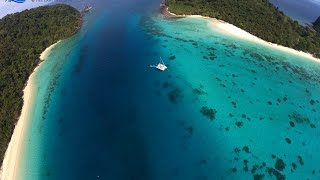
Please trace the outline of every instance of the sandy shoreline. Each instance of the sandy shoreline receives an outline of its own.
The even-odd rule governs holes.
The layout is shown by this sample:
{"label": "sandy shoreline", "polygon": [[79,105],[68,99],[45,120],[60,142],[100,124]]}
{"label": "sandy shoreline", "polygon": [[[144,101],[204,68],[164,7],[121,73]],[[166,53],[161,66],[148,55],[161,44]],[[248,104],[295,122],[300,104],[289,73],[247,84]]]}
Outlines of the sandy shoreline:
{"label": "sandy shoreline", "polygon": [[228,35],[244,40],[250,41],[256,43],[269,47],[282,51],[288,52],[288,53],[303,57],[320,63],[320,59],[319,59],[315,57],[311,54],[306,52],[296,50],[291,48],[268,42],[254,35],[250,34],[250,33],[231,24],[224,21],[209,17],[198,15],[177,15],[169,11],[168,7],[165,8],[166,13],[170,14],[170,16],[184,17],[199,18],[205,19],[209,21],[209,22],[208,26],[213,30]]}
{"label": "sandy shoreline", "polygon": [[[5,154],[0,173],[0,180],[13,180],[17,179],[19,168],[19,162],[21,162],[21,158],[23,157],[24,147],[25,138],[32,113],[31,114],[34,102],[34,97],[36,93],[35,82],[35,76],[39,67],[41,63],[34,69],[34,72],[30,75],[28,80],[26,86],[23,91],[24,91],[23,100],[24,102],[20,117],[16,125],[12,136]],[[60,41],[52,45],[43,51],[40,56],[41,61],[47,58],[51,51]]]}
{"label": "sandy shoreline", "polygon": [[[300,51],[287,47],[266,41],[258,37],[253,35],[248,32],[228,23],[217,19],[205,17],[201,17],[207,19],[208,19],[209,23],[208,25],[211,29],[222,32],[222,33],[230,35],[239,38],[239,39],[251,41],[262,45],[276,49],[282,51],[288,52],[288,53],[307,58],[320,63],[320,59],[316,58],[311,54],[306,52]],[[200,16],[195,16],[198,17]]]}

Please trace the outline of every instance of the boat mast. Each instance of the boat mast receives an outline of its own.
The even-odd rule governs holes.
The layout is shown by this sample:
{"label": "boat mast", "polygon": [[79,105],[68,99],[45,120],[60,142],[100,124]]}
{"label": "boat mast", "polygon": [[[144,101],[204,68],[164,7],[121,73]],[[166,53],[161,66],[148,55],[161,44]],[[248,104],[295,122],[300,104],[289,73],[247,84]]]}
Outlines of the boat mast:
{"label": "boat mast", "polygon": [[160,63],[164,65],[165,65],[161,57],[160,55]]}

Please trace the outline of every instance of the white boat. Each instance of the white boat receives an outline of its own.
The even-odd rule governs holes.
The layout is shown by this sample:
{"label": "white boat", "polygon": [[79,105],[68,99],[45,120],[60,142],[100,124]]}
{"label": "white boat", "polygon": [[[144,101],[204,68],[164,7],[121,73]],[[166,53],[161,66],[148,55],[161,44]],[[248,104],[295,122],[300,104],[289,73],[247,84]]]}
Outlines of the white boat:
{"label": "white boat", "polygon": [[160,58],[160,62],[158,64],[154,65],[150,65],[150,67],[155,68],[161,71],[165,71],[167,68],[167,67],[164,63],[161,57]]}

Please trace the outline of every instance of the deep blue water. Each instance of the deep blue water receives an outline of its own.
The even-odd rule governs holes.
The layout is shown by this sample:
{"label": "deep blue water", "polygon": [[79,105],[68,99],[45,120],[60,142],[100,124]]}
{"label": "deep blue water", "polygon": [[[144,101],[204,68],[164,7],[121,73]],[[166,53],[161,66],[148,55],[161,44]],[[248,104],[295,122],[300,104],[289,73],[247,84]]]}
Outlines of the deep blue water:
{"label": "deep blue water", "polygon": [[63,83],[56,92],[60,91],[64,94],[55,94],[58,96],[53,103],[57,108],[48,113],[49,127],[55,126],[56,122],[59,121],[59,135],[56,128],[49,128],[48,134],[58,135],[52,139],[58,143],[52,143],[52,141],[44,140],[47,144],[44,150],[50,160],[45,166],[48,170],[48,179],[94,179],[98,176],[102,179],[150,179],[150,160],[147,153],[147,148],[144,141],[139,120],[141,115],[138,111],[145,107],[144,112],[153,117],[150,121],[161,120],[151,114],[156,105],[151,99],[141,98],[149,95],[145,93],[150,87],[148,81],[153,82],[152,76],[146,76],[147,67],[145,63],[147,59],[158,59],[157,42],[149,38],[139,27],[139,20],[158,7],[158,2],[146,1],[110,1],[103,3],[98,1],[94,5],[94,12],[87,17],[86,21],[88,28],[86,32],[77,36],[84,36],[76,46],[79,50],[79,54],[69,59],[77,62],[70,67],[63,70]]}
{"label": "deep blue water", "polygon": [[[290,179],[320,178],[320,170],[318,164],[320,157],[317,152],[320,146],[317,140],[319,136],[320,82],[320,65],[314,61],[224,35],[208,27],[209,21],[195,18],[187,18],[176,20],[164,20],[158,13],[160,1],[140,0],[131,1],[115,0],[106,2],[93,1],[94,10],[86,15],[81,32],[59,44],[41,66],[36,76],[37,84],[37,93],[33,116],[26,144],[25,156],[21,166],[21,179],[33,180],[42,179],[85,179],[137,180],[190,179],[202,180],[211,179],[250,179],[260,174],[267,178],[275,178],[278,172]],[[159,72],[148,67],[158,61],[161,55],[170,69],[164,72]],[[201,112],[204,107],[218,111],[214,117],[206,116]],[[287,166],[281,170],[275,170],[275,162],[282,159]],[[285,139],[290,138],[290,145]],[[296,125],[291,126],[290,120]]]}
{"label": "deep blue water", "polygon": [[296,20],[302,24],[310,24],[314,22],[320,15],[320,1],[318,0],[270,0],[270,2],[271,2],[287,15]]}

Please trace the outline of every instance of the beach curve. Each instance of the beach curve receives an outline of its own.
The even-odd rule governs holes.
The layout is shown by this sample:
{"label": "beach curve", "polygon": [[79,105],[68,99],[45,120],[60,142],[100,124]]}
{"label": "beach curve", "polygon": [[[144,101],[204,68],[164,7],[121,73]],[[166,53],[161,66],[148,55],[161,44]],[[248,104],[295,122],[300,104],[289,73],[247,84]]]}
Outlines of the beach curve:
{"label": "beach curve", "polygon": [[[236,26],[231,24],[224,21],[213,18],[203,17],[201,15],[201,18],[207,19],[209,22],[208,26],[213,30],[223,33],[227,35],[230,35],[237,38],[244,40],[250,41],[256,43],[282,51],[299,56],[310,59],[316,62],[320,63],[320,59],[319,59],[315,57],[311,54],[306,52],[300,51],[287,47],[273,43],[264,40]],[[191,17],[200,18],[200,16],[189,16]]]}
{"label": "beach curve", "polygon": [[297,50],[294,49],[266,41],[230,23],[214,18],[206,16],[198,15],[178,15],[174,13],[170,12],[168,7],[165,8],[166,13],[173,17],[180,17],[199,18],[204,19],[208,21],[208,27],[213,30],[222,33],[226,35],[232,36],[242,40],[250,41],[262,45],[278,50],[282,51],[302,57],[312,60],[318,63],[320,63],[320,59],[315,57],[311,54],[310,53]]}
{"label": "beach curve", "polygon": [[61,40],[53,44],[44,50],[40,55],[40,59],[42,62],[35,68],[33,72],[29,77],[26,85],[23,91],[23,105],[19,119],[17,122],[13,133],[7,149],[5,155],[0,172],[0,180],[15,180],[18,178],[19,162],[21,162],[21,158],[23,157],[24,149],[23,145],[26,139],[27,130],[31,119],[32,111],[34,103],[34,98],[36,94],[35,81],[36,74],[43,61],[50,55],[51,51],[57,44],[61,42]]}

